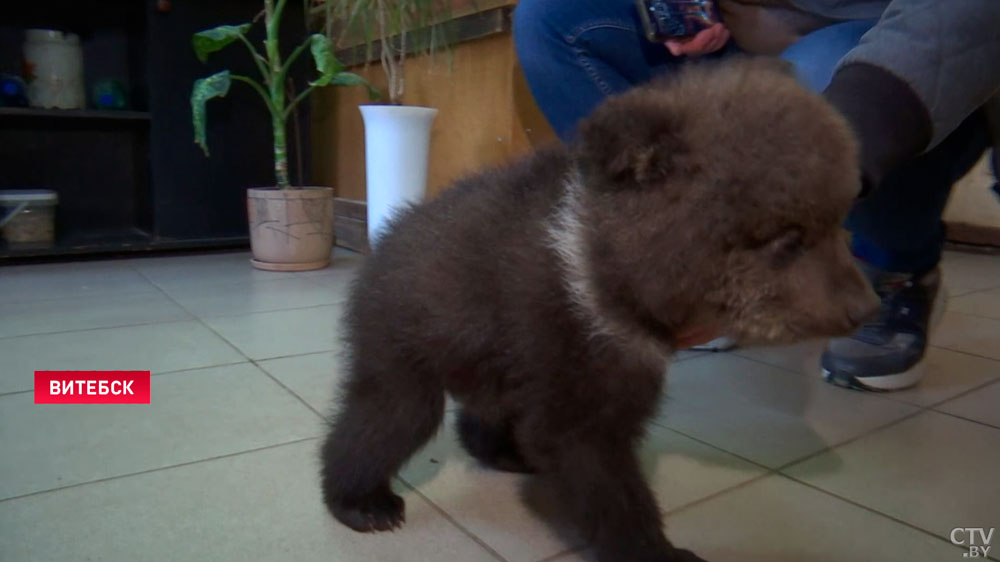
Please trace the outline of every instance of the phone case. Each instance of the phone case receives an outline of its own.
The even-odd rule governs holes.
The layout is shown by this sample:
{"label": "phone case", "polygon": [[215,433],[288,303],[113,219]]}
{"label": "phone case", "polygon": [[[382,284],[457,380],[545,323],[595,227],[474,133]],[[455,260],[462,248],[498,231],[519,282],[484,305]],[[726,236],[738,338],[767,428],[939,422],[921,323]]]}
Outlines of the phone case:
{"label": "phone case", "polygon": [[647,37],[651,42],[661,42],[674,38],[689,37],[721,21],[714,0],[636,0],[636,6]]}

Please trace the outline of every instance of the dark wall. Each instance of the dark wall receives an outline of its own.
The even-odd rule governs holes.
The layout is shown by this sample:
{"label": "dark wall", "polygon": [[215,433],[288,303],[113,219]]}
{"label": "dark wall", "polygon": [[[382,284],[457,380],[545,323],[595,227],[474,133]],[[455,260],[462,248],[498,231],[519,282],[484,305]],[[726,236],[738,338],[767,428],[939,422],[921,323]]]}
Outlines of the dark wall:
{"label": "dark wall", "polygon": [[[211,56],[205,65],[196,59],[191,46],[191,35],[200,30],[223,24],[237,24],[250,21],[262,7],[262,2],[240,0],[214,0],[210,2],[173,2],[170,13],[149,12],[149,81],[150,105],[153,116],[151,135],[154,204],[158,234],[169,237],[186,237],[197,233],[208,236],[237,236],[246,234],[247,225],[245,201],[245,188],[274,185],[270,117],[258,94],[245,84],[234,83],[228,96],[208,102],[208,140],[211,156],[207,158],[193,142],[189,97],[193,80],[227,68],[236,73],[258,78],[258,71],[243,46],[235,43]],[[290,1],[285,16],[283,53],[287,53],[304,35],[300,2]],[[261,21],[252,30],[252,43],[261,46],[264,36]],[[297,76],[309,69],[307,56],[297,64]]]}

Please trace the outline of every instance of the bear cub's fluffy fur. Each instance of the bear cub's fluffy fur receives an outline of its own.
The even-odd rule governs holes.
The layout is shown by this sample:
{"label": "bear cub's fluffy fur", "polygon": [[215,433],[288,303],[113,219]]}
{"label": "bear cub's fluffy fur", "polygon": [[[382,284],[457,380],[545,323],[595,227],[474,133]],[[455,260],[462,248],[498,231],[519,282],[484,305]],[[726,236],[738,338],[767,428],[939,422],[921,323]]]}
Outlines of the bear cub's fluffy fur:
{"label": "bear cub's fluffy fur", "polygon": [[692,66],[672,78],[610,98],[581,124],[578,142],[541,151],[511,165],[467,178],[432,201],[400,213],[366,262],[350,296],[345,319],[347,370],[341,409],[322,448],[322,489],[326,505],[338,520],[356,531],[388,531],[404,522],[404,501],[390,489],[390,478],[436,432],[443,418],[446,392],[461,405],[457,426],[463,445],[481,462],[501,469],[531,472],[554,492],[579,532],[592,541],[600,562],[700,560],[695,555],[672,546],[663,535],[658,507],[640,472],[634,450],[658,404],[668,356],[686,334],[712,331],[752,344],[847,334],[878,304],[874,294],[850,256],[841,225],[860,186],[855,143],[844,120],[818,96],[805,91],[780,63],[759,58]]}

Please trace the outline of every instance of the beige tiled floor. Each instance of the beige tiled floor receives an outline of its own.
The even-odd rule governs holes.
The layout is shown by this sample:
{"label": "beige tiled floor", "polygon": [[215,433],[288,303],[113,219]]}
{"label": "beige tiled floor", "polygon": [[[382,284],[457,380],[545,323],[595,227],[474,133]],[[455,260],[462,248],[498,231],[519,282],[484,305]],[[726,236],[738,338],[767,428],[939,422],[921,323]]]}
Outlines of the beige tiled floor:
{"label": "beige tiled floor", "polygon": [[[359,536],[330,521],[318,497],[316,447],[342,371],[337,358],[338,317],[348,285],[362,257],[339,251],[334,268],[300,275],[251,270],[243,253],[29,266],[0,267],[0,561],[68,561],[497,561],[522,562],[594,560],[583,541],[563,529],[551,529],[519,499],[525,477],[488,471],[473,463],[457,444],[450,424],[404,468],[397,486],[407,501],[407,525],[398,533]],[[642,464],[666,513],[669,537],[712,561],[876,561],[943,562],[962,559],[963,551],[947,540],[952,527],[1000,528],[1000,258],[950,253],[944,261],[950,304],[927,358],[928,376],[918,388],[894,394],[862,394],[823,384],[815,372],[821,341],[780,349],[746,349],[724,354],[685,353],[671,368],[664,408],[641,451]],[[34,405],[32,371],[65,369],[151,369],[152,404],[131,406]]]}

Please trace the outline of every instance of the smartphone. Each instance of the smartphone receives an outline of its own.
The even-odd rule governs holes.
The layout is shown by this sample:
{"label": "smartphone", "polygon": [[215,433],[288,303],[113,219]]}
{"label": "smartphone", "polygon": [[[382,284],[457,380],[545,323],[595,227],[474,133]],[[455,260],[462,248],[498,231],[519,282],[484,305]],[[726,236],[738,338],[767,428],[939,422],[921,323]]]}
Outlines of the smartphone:
{"label": "smartphone", "polygon": [[635,0],[637,9],[647,38],[652,42],[661,43],[670,39],[689,37],[721,21],[716,4],[714,0]]}

